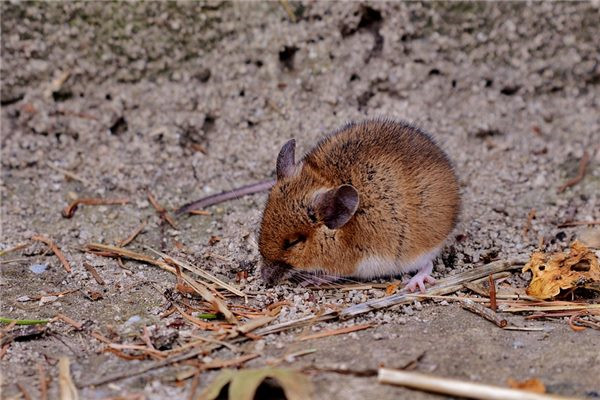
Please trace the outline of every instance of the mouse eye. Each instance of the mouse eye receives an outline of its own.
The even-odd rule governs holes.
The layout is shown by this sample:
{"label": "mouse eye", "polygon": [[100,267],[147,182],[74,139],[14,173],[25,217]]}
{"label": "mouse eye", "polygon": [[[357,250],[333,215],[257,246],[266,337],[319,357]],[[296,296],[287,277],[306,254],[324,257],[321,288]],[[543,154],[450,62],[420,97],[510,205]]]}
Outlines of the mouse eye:
{"label": "mouse eye", "polygon": [[302,242],[306,241],[306,236],[302,234],[298,234],[298,235],[289,239],[286,239],[283,246],[285,250],[289,249]]}
{"label": "mouse eye", "polygon": [[307,214],[309,218],[312,223],[316,223],[317,222],[317,218],[315,210],[311,207],[310,206],[307,210]]}

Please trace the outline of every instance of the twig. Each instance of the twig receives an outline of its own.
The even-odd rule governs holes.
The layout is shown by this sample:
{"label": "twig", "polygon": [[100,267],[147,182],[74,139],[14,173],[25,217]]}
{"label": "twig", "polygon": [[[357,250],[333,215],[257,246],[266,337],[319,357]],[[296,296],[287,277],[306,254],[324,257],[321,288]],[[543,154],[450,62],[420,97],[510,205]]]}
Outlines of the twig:
{"label": "twig", "polygon": [[211,215],[211,213],[210,211],[202,210],[193,210],[188,212],[190,213],[188,214],[199,215],[207,216]]}
{"label": "twig", "polygon": [[590,160],[590,155],[588,151],[584,151],[583,157],[580,160],[578,167],[578,171],[575,177],[568,180],[556,190],[558,193],[562,193],[566,188],[573,186],[580,182],[584,177],[586,172],[587,166]]}
{"label": "twig", "polygon": [[404,386],[424,391],[438,393],[453,396],[479,399],[504,400],[532,400],[569,399],[564,397],[553,396],[514,389],[505,388],[483,384],[447,378],[443,378],[410,371],[404,371],[381,368],[378,374],[378,382],[383,383]]}
{"label": "twig", "polygon": [[79,118],[98,121],[97,120],[99,119],[94,116],[86,113],[69,110],[59,109],[61,110],[57,110],[57,113],[63,115],[71,115]]}
{"label": "twig", "polygon": [[176,224],[173,218],[163,206],[159,204],[155,198],[149,190],[147,192],[147,197],[149,201],[155,209],[159,215],[161,219],[168,223],[173,229],[177,229]]}
{"label": "twig", "polygon": [[[329,367],[323,367],[312,365],[313,366],[308,366],[302,369],[303,372],[313,371],[322,372],[328,372],[340,374],[345,375],[349,375],[357,377],[372,377],[378,375],[378,369],[373,369],[353,370],[345,368]],[[422,351],[420,354],[404,363],[405,364],[396,368],[402,370],[407,370],[412,369],[422,360],[426,353]]]}
{"label": "twig", "polygon": [[[266,325],[272,321],[277,317],[268,316],[253,319],[246,323],[236,328],[236,333],[240,333],[246,335],[260,327]],[[230,338],[237,336],[235,333],[231,335],[230,334]]]}
{"label": "twig", "polygon": [[72,326],[78,330],[82,330],[83,328],[83,324],[72,319],[68,317],[63,314],[60,313],[55,316],[55,319],[60,320]]}
{"label": "twig", "polygon": [[39,362],[37,366],[38,368],[39,382],[40,400],[47,400],[48,386],[48,382],[47,378],[46,371],[43,364]]}
{"label": "twig", "polygon": [[126,246],[134,240],[142,231],[145,227],[147,222],[143,222],[141,225],[126,238],[122,240],[117,243],[118,247],[124,247]]}
{"label": "twig", "polygon": [[0,256],[3,256],[9,253],[20,250],[29,246],[31,244],[28,242],[24,242],[4,250],[0,250]]}
{"label": "twig", "polygon": [[496,324],[498,327],[503,328],[507,326],[508,324],[507,320],[501,318],[492,310],[472,301],[468,299],[461,300],[461,306],[466,309]]}
{"label": "twig", "polygon": [[[402,291],[391,296],[370,300],[366,302],[348,307],[340,311],[328,311],[317,317],[312,315],[270,326],[257,331],[256,334],[263,335],[279,332],[304,326],[313,323],[336,319],[348,319],[375,310],[382,309],[402,304],[407,304],[413,301],[415,295]],[[528,261],[524,260],[515,260],[505,261],[499,260],[469,271],[451,276],[442,280],[438,281],[436,285],[428,289],[426,295],[440,295],[449,294],[461,289],[463,287],[463,283],[486,277],[490,274],[501,272],[514,269],[518,269]]]}
{"label": "twig", "polygon": [[215,258],[221,261],[223,261],[229,263],[233,263],[233,260],[229,258],[215,253],[209,252],[204,255],[211,258]]}
{"label": "twig", "polygon": [[373,289],[373,285],[369,284],[365,284],[359,285],[354,284],[350,285],[339,288],[339,290],[344,291],[363,290],[368,290]]}
{"label": "twig", "polygon": [[194,400],[196,397],[197,388],[198,388],[200,381],[200,371],[196,369],[194,377],[190,386],[190,390],[188,396],[188,400]]}
{"label": "twig", "polygon": [[25,400],[32,400],[31,396],[29,394],[23,385],[19,382],[16,383],[16,384],[22,395]]}
{"label": "twig", "polygon": [[74,180],[80,181],[88,186],[92,186],[94,184],[88,180],[84,178],[83,178],[76,174],[67,170],[55,166],[49,162],[48,161],[47,166],[50,168],[56,171],[61,173],[66,176]]}
{"label": "twig", "polygon": [[523,331],[546,331],[547,329],[543,327],[539,326],[520,326],[508,325],[502,329],[506,330]]}
{"label": "twig", "polygon": [[173,307],[179,312],[182,317],[201,329],[210,330],[214,330],[219,329],[221,328],[214,325],[216,324],[203,321],[186,313],[183,309],[177,305],[173,303]]}
{"label": "twig", "polygon": [[310,354],[317,352],[317,349],[312,348],[314,349],[305,349],[286,354],[280,359],[276,362],[278,363],[282,361],[292,362],[296,359],[295,358]]}
{"label": "twig", "polygon": [[[439,281],[437,284],[427,290],[426,294],[441,295],[452,293],[462,288],[463,283],[486,277],[491,274],[513,269],[520,269],[519,266],[524,264],[528,261],[522,260],[515,260],[507,261],[499,260],[469,271],[451,276]],[[403,291],[391,296],[375,299],[359,304],[348,307],[340,312],[340,318],[344,319],[349,318],[371,311],[390,307],[401,304],[406,304],[412,301],[407,292]]]}
{"label": "twig", "polygon": [[[122,248],[114,246],[90,243],[86,246],[88,250],[105,252],[109,255],[115,257],[125,257],[157,266],[174,274],[176,274],[176,269],[163,261],[157,260],[149,256]],[[223,302],[212,294],[205,286],[184,273],[180,273],[186,283],[193,287],[196,291],[201,296],[207,301],[215,306],[224,316],[226,320],[234,324],[238,323],[237,319]]]}
{"label": "twig", "polygon": [[59,378],[60,400],[77,400],[79,397],[76,389],[71,377],[70,370],[70,360],[66,357],[61,357],[58,364],[59,368]]}
{"label": "twig", "polygon": [[0,265],[7,264],[23,262],[28,261],[30,260],[27,258],[15,258],[17,259],[0,260]]}
{"label": "twig", "polygon": [[120,199],[113,199],[91,198],[78,198],[65,207],[62,212],[62,216],[65,218],[72,218],[79,205],[124,205],[129,203],[129,199],[122,198]]}
{"label": "twig", "polygon": [[573,331],[581,331],[586,329],[586,327],[577,325],[575,323],[576,318],[586,313],[584,310],[583,312],[579,312],[572,315],[570,317],[568,320],[568,323],[570,327]]}
{"label": "twig", "polygon": [[114,374],[79,385],[80,387],[97,386],[119,380],[136,376],[155,369],[164,367],[169,365],[175,363],[187,360],[217,349],[221,345],[214,345],[212,349],[201,348],[193,350],[188,353],[171,357],[161,361],[155,362],[135,370],[131,370]]}
{"label": "twig", "polygon": [[600,304],[575,304],[571,305],[558,305],[554,306],[550,305],[546,306],[519,306],[504,308],[503,306],[500,311],[507,312],[525,312],[532,311],[530,312],[539,311],[558,311],[569,310],[574,311],[581,310],[596,311],[594,310],[600,311]]}
{"label": "twig", "polygon": [[193,266],[187,263],[176,259],[162,252],[153,249],[147,246],[143,246],[148,250],[163,258],[166,261],[171,263],[176,264],[182,268],[190,271],[209,281],[210,281],[223,288],[241,297],[245,297],[246,294],[232,286],[215,277],[207,272],[203,270]]}
{"label": "twig", "polygon": [[527,236],[528,233],[532,226],[532,220],[535,219],[536,215],[536,209],[532,209],[528,212],[526,222],[522,233],[524,237]]}
{"label": "twig", "polygon": [[86,262],[83,262],[85,269],[89,272],[99,285],[105,285],[105,283],[95,268],[90,264]]}
{"label": "twig", "polygon": [[34,235],[31,239],[35,241],[39,241],[45,243],[53,252],[61,262],[65,270],[69,273],[73,272],[69,263],[62,252],[52,240],[43,236],[39,235]]}
{"label": "twig", "polygon": [[1,345],[0,348],[0,359],[1,361],[8,350],[10,346],[11,342],[10,341],[6,343]]}
{"label": "twig", "polygon": [[298,338],[299,341],[303,341],[307,340],[314,339],[331,336],[353,332],[368,329],[374,326],[371,324],[364,324],[362,325],[357,325],[331,330],[324,331],[316,333],[311,335],[305,336]]}
{"label": "twig", "polygon": [[581,325],[585,326],[598,330],[600,330],[600,324],[590,321],[580,318],[580,316],[577,316],[574,321]]}
{"label": "twig", "polygon": [[559,228],[571,227],[583,225],[600,225],[600,220],[596,220],[594,221],[573,221],[562,223],[557,226]]}
{"label": "twig", "polygon": [[343,375],[347,375],[357,377],[370,377],[377,376],[378,371],[375,369],[371,369],[353,370],[344,368],[334,367],[322,367],[313,365],[302,368],[302,372],[315,372],[334,373]]}
{"label": "twig", "polygon": [[490,274],[489,277],[489,288],[490,308],[491,310],[495,311],[497,310],[496,295],[496,291],[495,282],[492,274]]}
{"label": "twig", "polygon": [[215,339],[208,338],[199,336],[193,336],[194,338],[205,342],[219,344],[230,349],[230,350],[234,352],[238,352],[239,350],[236,346],[232,345],[229,343]]}

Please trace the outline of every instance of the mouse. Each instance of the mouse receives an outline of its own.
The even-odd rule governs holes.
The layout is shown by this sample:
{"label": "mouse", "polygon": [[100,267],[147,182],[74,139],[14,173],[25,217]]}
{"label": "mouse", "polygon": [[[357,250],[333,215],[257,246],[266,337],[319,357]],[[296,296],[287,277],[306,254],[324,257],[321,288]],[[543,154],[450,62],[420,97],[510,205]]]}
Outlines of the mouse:
{"label": "mouse", "polygon": [[452,161],[428,133],[407,122],[388,119],[373,119],[360,122],[352,122],[327,135],[299,161],[295,161],[295,140],[291,139],[282,146],[276,160],[276,178],[270,189],[263,212],[258,235],[258,248],[262,261],[259,274],[267,284],[272,285],[296,272],[367,279],[395,276],[415,272],[405,287],[409,291],[425,291],[427,285],[435,282],[431,275],[434,261],[457,224],[461,204],[458,179]]}

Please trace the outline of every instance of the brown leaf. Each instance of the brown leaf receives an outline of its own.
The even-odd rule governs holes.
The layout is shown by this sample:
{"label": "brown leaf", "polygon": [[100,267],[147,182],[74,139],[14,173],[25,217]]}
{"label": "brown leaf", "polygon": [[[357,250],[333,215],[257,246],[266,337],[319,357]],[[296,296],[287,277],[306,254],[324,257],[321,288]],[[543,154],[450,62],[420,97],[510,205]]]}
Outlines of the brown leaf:
{"label": "brown leaf", "polygon": [[288,400],[311,400],[312,386],[307,377],[303,374],[289,369],[265,367],[258,369],[249,369],[238,371],[227,369],[222,371],[220,375],[216,377],[201,395],[195,398],[200,399],[213,400],[217,398],[224,387],[229,385],[228,392],[228,399],[233,400],[250,400],[254,399],[256,392],[265,379],[271,378],[279,384]]}
{"label": "brown leaf", "polygon": [[591,282],[596,282],[600,281],[600,269],[597,257],[594,253],[585,246],[576,240],[572,245],[569,253],[556,253],[551,255],[541,252],[534,252],[531,257],[530,261],[523,267],[522,272],[531,271],[533,275],[532,280],[529,285],[526,292],[529,295],[541,299],[549,299],[559,294],[561,290],[571,289],[579,287]]}
{"label": "brown leaf", "polygon": [[514,389],[519,389],[536,393],[542,394],[546,393],[546,389],[542,381],[536,378],[529,379],[524,381],[519,381],[509,378],[507,382],[508,386]]}

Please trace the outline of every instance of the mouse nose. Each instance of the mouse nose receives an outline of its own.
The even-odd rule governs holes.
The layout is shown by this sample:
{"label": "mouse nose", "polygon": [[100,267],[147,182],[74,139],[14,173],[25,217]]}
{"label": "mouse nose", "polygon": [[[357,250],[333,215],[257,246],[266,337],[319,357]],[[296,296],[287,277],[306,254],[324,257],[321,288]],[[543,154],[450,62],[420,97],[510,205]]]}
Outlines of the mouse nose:
{"label": "mouse nose", "polygon": [[275,262],[271,262],[264,259],[261,269],[261,277],[268,286],[272,286],[278,282],[284,277],[285,273],[291,269],[291,266],[285,263]]}

